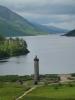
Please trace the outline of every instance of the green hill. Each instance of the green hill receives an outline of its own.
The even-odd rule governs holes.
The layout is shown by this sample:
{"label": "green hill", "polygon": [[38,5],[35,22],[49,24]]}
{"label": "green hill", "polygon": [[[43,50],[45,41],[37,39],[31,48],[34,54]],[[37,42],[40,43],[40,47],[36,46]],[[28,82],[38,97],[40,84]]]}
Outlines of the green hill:
{"label": "green hill", "polygon": [[75,36],[75,29],[71,31],[64,35],[65,36]]}
{"label": "green hill", "polygon": [[38,35],[42,35],[46,34],[45,35],[50,34],[63,33],[68,31],[66,30],[52,26],[48,27],[49,26],[40,25],[36,23],[32,23],[27,20],[21,16],[15,13],[9,9],[3,6],[0,6],[0,34],[4,35],[5,36],[10,36],[8,37],[13,36],[23,36]]}
{"label": "green hill", "polygon": [[21,36],[28,35],[26,36],[30,35],[34,35],[45,34],[49,34],[47,32],[43,32],[43,31],[39,29],[34,27],[34,25],[19,15],[13,12],[7,8],[3,6],[0,6],[0,34],[3,34],[5,36]]}

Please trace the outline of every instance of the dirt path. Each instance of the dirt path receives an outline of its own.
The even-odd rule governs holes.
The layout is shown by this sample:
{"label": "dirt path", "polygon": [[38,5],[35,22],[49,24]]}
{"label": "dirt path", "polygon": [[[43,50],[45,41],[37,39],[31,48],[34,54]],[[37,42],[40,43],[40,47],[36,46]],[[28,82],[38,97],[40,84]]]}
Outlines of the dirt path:
{"label": "dirt path", "polygon": [[38,86],[35,86],[33,87],[27,91],[19,97],[15,100],[19,100],[29,93],[37,87]]}

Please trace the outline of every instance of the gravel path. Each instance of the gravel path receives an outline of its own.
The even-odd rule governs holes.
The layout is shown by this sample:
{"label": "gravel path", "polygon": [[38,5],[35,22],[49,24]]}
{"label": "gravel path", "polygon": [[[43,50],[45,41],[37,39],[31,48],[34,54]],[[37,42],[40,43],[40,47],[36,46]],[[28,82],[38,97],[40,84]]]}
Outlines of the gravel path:
{"label": "gravel path", "polygon": [[19,97],[15,100],[19,100],[29,93],[37,87],[38,86],[35,86],[33,87],[27,91]]}

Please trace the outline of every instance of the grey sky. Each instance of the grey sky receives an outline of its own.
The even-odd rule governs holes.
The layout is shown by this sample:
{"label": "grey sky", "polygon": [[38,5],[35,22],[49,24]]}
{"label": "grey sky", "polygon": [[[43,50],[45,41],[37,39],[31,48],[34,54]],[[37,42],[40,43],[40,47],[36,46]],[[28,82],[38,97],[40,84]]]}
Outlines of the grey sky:
{"label": "grey sky", "polygon": [[5,6],[16,12],[27,19],[32,22],[41,23],[39,24],[53,25],[59,27],[70,29],[71,29],[75,28],[75,0],[0,0],[0,4]]}

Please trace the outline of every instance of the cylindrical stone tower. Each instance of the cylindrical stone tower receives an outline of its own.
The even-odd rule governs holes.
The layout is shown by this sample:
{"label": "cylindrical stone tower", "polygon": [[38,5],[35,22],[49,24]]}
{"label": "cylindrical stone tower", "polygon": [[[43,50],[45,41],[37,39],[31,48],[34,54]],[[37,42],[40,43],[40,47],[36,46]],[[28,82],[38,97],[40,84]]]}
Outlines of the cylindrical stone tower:
{"label": "cylindrical stone tower", "polygon": [[37,56],[35,56],[34,61],[34,84],[38,84],[39,78],[39,58],[38,60]]}

